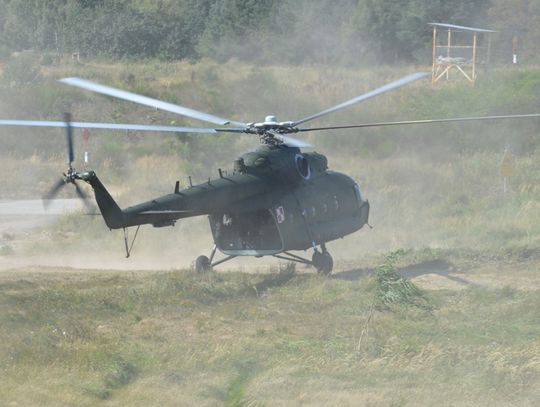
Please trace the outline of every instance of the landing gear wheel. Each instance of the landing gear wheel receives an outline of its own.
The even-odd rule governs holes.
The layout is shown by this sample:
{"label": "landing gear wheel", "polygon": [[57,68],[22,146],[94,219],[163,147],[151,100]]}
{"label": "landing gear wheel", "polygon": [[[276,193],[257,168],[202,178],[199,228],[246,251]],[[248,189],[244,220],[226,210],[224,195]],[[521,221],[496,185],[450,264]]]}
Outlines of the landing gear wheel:
{"label": "landing gear wheel", "polygon": [[333,269],[333,259],[329,252],[324,252],[322,253],[323,257],[323,261],[324,265],[322,272],[325,275],[330,275]]}
{"label": "landing gear wheel", "polygon": [[203,255],[201,255],[196,259],[195,264],[195,270],[197,273],[201,273],[209,271],[212,269],[210,261],[208,257]]}
{"label": "landing gear wheel", "polygon": [[316,251],[313,253],[312,260],[313,265],[316,269],[318,274],[329,276],[333,268],[333,260],[330,254],[326,251],[322,252]]}

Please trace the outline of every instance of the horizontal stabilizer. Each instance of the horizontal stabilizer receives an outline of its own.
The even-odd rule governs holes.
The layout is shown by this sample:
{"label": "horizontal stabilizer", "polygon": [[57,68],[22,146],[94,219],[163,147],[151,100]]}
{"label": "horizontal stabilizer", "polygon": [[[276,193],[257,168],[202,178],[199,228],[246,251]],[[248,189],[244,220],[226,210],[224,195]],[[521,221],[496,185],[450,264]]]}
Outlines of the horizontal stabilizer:
{"label": "horizontal stabilizer", "polygon": [[191,210],[153,210],[151,211],[147,211],[141,212],[138,214],[143,215],[165,215],[169,214],[171,215],[180,214],[188,214],[195,213],[195,211]]}

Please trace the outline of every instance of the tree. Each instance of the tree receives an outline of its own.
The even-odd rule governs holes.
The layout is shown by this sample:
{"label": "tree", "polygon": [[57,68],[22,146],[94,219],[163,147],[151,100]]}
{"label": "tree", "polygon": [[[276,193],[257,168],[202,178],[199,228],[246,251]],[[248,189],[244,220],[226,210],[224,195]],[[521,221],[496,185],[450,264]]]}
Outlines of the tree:
{"label": "tree", "polygon": [[496,54],[499,59],[510,62],[512,57],[512,40],[514,36],[518,39],[518,49],[519,61],[523,60],[533,62],[539,62],[538,54],[540,46],[540,0],[517,0],[510,2],[499,0],[492,0],[489,12],[490,25],[499,32],[495,35],[495,46],[498,51]]}

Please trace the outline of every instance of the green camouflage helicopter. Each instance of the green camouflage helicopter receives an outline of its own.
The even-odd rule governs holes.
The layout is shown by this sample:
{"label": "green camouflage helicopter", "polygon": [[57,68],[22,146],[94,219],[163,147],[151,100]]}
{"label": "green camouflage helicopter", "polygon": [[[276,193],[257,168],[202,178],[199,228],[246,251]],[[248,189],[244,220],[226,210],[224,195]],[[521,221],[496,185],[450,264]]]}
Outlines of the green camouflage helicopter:
{"label": "green camouflage helicopter", "polygon": [[[53,198],[65,184],[73,184],[79,198],[87,198],[75,181],[85,181],[93,188],[97,204],[107,226],[111,229],[123,229],[127,258],[137,234],[129,245],[127,229],[147,224],[157,227],[174,226],[179,219],[203,215],[208,215],[214,243],[210,256],[199,256],[195,262],[196,271],[205,271],[238,256],[269,256],[313,266],[321,274],[329,275],[333,267],[333,260],[326,247],[326,243],[357,231],[368,224],[370,205],[356,182],[347,175],[329,170],[326,157],[316,152],[302,152],[300,148],[311,147],[308,143],[286,136],[293,133],[339,129],[455,121],[534,117],[540,114],[407,121],[313,128],[299,128],[298,126],[341,109],[423,78],[429,74],[420,72],[410,75],[300,120],[280,122],[273,116],[268,116],[261,123],[245,123],[234,121],[77,78],[62,78],[63,83],[218,125],[222,127],[210,128],[79,122],[72,122],[69,113],[60,121],[0,120],[0,125],[65,127],[67,136],[68,170],[44,197],[45,203]],[[71,167],[74,160],[72,128],[87,128],[194,133],[214,133],[223,132],[259,135],[261,145],[253,151],[245,153],[235,160],[232,173],[219,172],[219,177],[197,185],[190,184],[186,189],[180,189],[178,181],[172,193],[124,209],[120,208],[99,179],[94,171],[78,172]],[[290,252],[313,249],[311,260]],[[220,260],[214,260],[217,249],[226,256]]]}

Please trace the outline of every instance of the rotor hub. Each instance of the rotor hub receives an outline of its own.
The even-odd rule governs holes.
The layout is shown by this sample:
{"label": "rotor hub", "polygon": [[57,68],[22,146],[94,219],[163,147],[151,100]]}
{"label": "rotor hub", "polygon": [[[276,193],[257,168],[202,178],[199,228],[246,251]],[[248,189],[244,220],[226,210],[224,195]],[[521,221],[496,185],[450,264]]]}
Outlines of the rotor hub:
{"label": "rotor hub", "polygon": [[254,123],[249,123],[245,129],[244,132],[248,134],[256,134],[260,136],[261,143],[269,145],[277,145],[284,144],[284,141],[278,136],[299,132],[298,128],[294,127],[294,123],[290,121],[284,122],[278,122],[276,116],[272,115],[265,116],[264,122]]}

